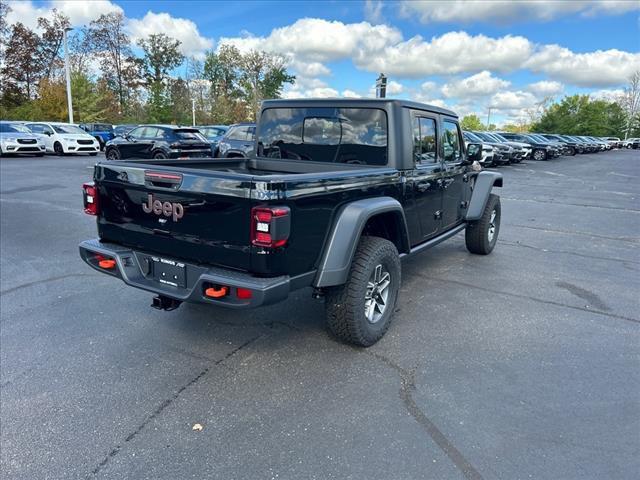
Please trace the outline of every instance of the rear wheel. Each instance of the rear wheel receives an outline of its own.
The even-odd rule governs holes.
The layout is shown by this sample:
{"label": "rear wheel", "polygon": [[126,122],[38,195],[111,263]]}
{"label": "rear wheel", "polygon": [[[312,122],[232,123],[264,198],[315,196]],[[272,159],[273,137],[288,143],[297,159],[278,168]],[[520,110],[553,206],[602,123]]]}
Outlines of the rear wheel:
{"label": "rear wheel", "polygon": [[56,154],[57,155],[61,156],[65,155],[65,153],[61,143],[57,142],[55,142],[54,145],[54,151]]}
{"label": "rear wheel", "polygon": [[156,152],[153,156],[154,159],[166,159],[167,157],[167,155],[165,153],[161,152]]}
{"label": "rear wheel", "polygon": [[380,237],[365,236],[359,241],[346,284],[329,289],[326,296],[326,317],[329,330],[342,341],[365,347],[373,345],[385,334],[389,327],[397,299],[401,278],[401,269],[398,251],[393,243]]}
{"label": "rear wheel", "polygon": [[476,254],[487,255],[494,249],[499,234],[501,214],[501,207],[499,195],[491,194],[490,195],[481,218],[467,226],[465,233],[466,246],[469,252]]}

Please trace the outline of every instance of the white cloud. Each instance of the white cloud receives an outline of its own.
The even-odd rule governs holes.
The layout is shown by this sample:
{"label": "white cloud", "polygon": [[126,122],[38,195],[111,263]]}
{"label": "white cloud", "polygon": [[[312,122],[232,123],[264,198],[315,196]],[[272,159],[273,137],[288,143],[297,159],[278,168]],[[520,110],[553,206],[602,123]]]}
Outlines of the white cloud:
{"label": "white cloud", "polygon": [[484,71],[461,80],[455,80],[445,84],[442,88],[442,92],[445,97],[455,97],[459,98],[478,97],[490,95],[500,90],[510,86],[510,82],[493,76],[490,71],[484,70]]}
{"label": "white cloud", "polygon": [[540,81],[530,84],[525,88],[529,91],[535,94],[535,95],[544,97],[547,96],[551,96],[559,94],[564,90],[564,86],[560,83],[555,81],[548,81]]}
{"label": "white cloud", "polygon": [[347,24],[337,21],[331,21],[315,18],[303,18],[290,25],[274,29],[267,37],[257,37],[249,35],[230,38],[224,37],[220,39],[219,44],[233,44],[242,51],[254,49],[275,53],[292,55],[297,59],[320,62],[335,61],[349,58],[357,51],[374,52],[391,43],[399,42],[402,38],[400,31],[394,28],[383,25],[375,25],[365,22]]}
{"label": "white cloud", "polygon": [[430,0],[426,1],[412,0],[406,0],[401,3],[400,9],[401,15],[410,18],[417,18],[423,23],[450,23],[454,22],[465,23],[490,22],[505,24],[509,23],[539,21],[549,21],[560,16],[580,14],[584,16],[594,16],[599,14],[614,15],[640,9],[640,3],[633,0],[550,0],[523,1],[505,0],[481,1],[450,0],[446,1]]}
{"label": "white cloud", "polygon": [[386,91],[387,95],[396,95],[401,93],[404,92],[405,88],[402,84],[396,81],[392,80],[387,83],[387,86]]}
{"label": "white cloud", "polygon": [[188,19],[173,17],[166,13],[155,13],[150,11],[141,19],[129,19],[127,25],[128,32],[133,42],[145,38],[151,34],[164,33],[171,37],[175,38],[181,42],[180,48],[182,53],[187,56],[192,56],[202,59],[205,51],[212,48],[214,44],[213,40],[205,37],[200,34],[198,28],[194,22]]}
{"label": "white cloud", "polygon": [[619,101],[623,97],[625,93],[623,89],[603,89],[592,92],[589,94],[591,98],[596,99],[610,101],[610,102]]}
{"label": "white cloud", "polygon": [[382,12],[384,5],[381,0],[366,0],[364,8],[364,15],[366,20],[371,23],[375,24],[383,22],[383,17]]}
{"label": "white cloud", "polygon": [[635,71],[640,70],[640,53],[632,53],[613,49],[604,51],[600,50],[586,53],[575,53],[568,49],[557,45],[546,45],[531,57],[523,66],[535,72],[542,72],[552,77],[574,85],[590,87],[607,86],[624,84],[629,76]]}
{"label": "white cloud", "polygon": [[40,6],[35,6],[31,0],[26,1],[9,1],[8,4],[11,10],[7,16],[7,23],[11,25],[17,22],[21,22],[30,29],[37,29],[37,21],[39,17],[51,18],[52,10],[54,8],[69,17],[72,26],[82,26],[97,18],[102,14],[114,12],[123,12],[121,7],[107,0],[81,1],[61,0],[51,1],[47,2]]}
{"label": "white cloud", "polygon": [[539,101],[537,97],[530,92],[522,91],[506,91],[502,92],[499,92],[492,96],[490,102],[490,107],[499,110],[514,110],[534,107]]}
{"label": "white cloud", "polygon": [[349,89],[346,89],[342,91],[342,97],[349,98],[360,98],[363,96],[354,91]]}
{"label": "white cloud", "polygon": [[504,72],[516,69],[530,57],[533,45],[525,37],[508,35],[500,38],[493,38],[482,35],[473,36],[463,31],[458,32],[449,32],[427,41],[418,35],[406,41],[391,43],[371,56],[365,51],[354,51],[354,63],[363,70],[384,72],[385,74],[403,77],[417,77],[438,74],[455,74],[465,72],[488,70]]}

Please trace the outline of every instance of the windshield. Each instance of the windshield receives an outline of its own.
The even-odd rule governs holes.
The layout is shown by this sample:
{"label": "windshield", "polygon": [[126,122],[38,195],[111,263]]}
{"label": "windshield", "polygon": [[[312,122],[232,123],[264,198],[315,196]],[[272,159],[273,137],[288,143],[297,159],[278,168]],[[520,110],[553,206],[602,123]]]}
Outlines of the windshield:
{"label": "windshield", "polygon": [[0,132],[7,132],[16,133],[20,131],[14,127],[16,126],[4,123],[0,123]]}
{"label": "windshield", "polygon": [[78,127],[71,125],[52,125],[52,126],[56,133],[67,134],[82,134],[86,135],[86,132]]}
{"label": "windshield", "polygon": [[463,132],[463,136],[464,136],[466,140],[476,142],[482,142],[482,139],[470,132]]}
{"label": "windshield", "polygon": [[205,139],[202,135],[198,130],[174,130],[174,134],[179,138],[185,140],[192,140],[205,141]]}
{"label": "windshield", "polygon": [[271,108],[263,111],[258,138],[258,155],[264,157],[329,162],[376,165],[387,165],[387,121],[386,114],[383,110],[371,108]]}
{"label": "windshield", "polygon": [[495,143],[496,141],[496,140],[492,138],[487,134],[483,132],[474,132],[475,135],[481,139],[490,142]]}
{"label": "windshield", "polygon": [[501,134],[495,133],[490,134],[499,141],[503,143],[510,141],[508,140],[500,135]]}
{"label": "windshield", "polygon": [[216,138],[221,136],[225,134],[225,130],[221,128],[212,127],[208,127],[210,128],[200,128],[199,130],[202,135],[209,139]]}

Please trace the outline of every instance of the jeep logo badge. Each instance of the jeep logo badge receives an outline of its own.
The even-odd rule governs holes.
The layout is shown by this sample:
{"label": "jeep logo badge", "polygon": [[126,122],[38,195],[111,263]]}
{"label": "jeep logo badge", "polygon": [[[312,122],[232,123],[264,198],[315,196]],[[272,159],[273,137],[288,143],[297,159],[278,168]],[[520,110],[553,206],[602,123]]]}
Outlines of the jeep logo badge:
{"label": "jeep logo badge", "polygon": [[182,204],[170,202],[162,202],[159,200],[154,200],[153,194],[148,194],[147,203],[142,203],[142,208],[145,213],[153,213],[156,215],[163,215],[166,217],[172,217],[173,221],[176,222],[184,216],[184,208]]}

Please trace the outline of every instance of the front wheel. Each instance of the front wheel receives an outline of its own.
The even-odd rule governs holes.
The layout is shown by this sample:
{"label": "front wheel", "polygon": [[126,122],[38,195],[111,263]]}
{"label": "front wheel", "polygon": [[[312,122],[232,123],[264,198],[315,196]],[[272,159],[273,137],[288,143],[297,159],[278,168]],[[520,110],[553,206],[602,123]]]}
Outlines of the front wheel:
{"label": "front wheel", "polygon": [[546,151],[539,149],[538,149],[533,152],[533,159],[538,161],[547,160],[547,155]]}
{"label": "front wheel", "polygon": [[167,157],[167,155],[165,153],[161,152],[157,152],[153,155],[153,159],[166,159]]}
{"label": "front wheel", "polygon": [[56,155],[61,156],[65,155],[65,153],[61,143],[57,142],[55,142],[54,147],[54,151]]}
{"label": "front wheel", "polygon": [[115,161],[116,160],[120,160],[120,155],[119,151],[115,148],[111,148],[106,151],[106,159],[109,160]]}
{"label": "front wheel", "polygon": [[401,280],[401,269],[398,251],[393,243],[380,237],[364,236],[359,242],[346,283],[338,287],[333,287],[328,290],[326,297],[326,317],[329,330],[337,337],[343,341],[360,346],[368,347],[377,342],[389,328],[396,303]]}
{"label": "front wheel", "polygon": [[468,251],[475,254],[487,255],[493,250],[496,244],[500,228],[501,210],[500,197],[494,194],[490,194],[484,211],[480,219],[468,225],[465,232],[465,240]]}

